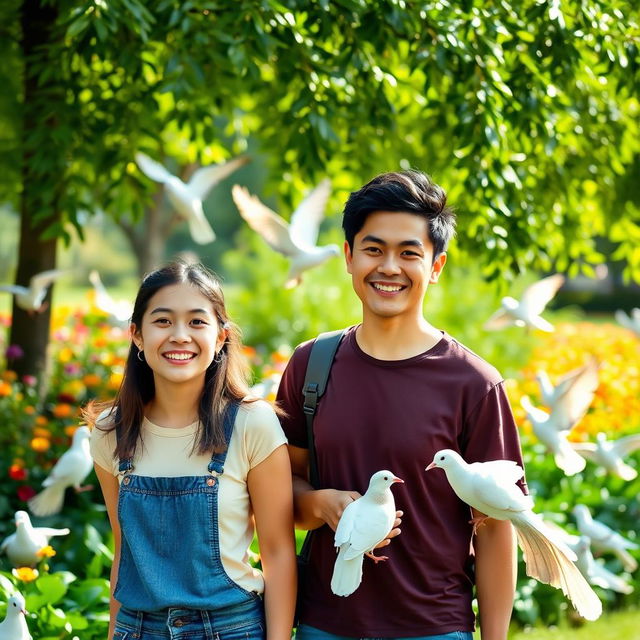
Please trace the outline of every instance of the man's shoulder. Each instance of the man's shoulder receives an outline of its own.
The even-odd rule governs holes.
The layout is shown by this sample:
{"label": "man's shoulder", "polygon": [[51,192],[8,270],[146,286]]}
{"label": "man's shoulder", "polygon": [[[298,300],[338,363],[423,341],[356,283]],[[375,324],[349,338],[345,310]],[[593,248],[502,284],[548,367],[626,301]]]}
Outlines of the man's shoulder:
{"label": "man's shoulder", "polygon": [[503,377],[497,369],[476,353],[471,349],[453,337],[445,334],[445,339],[447,343],[446,357],[451,366],[455,367],[460,376],[468,377],[472,381],[483,382],[492,386],[503,381]]}

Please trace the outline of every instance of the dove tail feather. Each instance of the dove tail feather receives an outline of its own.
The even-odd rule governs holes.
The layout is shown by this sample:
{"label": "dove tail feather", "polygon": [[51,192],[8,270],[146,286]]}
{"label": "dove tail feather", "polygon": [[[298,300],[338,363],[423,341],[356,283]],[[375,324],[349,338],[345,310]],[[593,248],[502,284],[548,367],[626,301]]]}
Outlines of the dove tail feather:
{"label": "dove tail feather", "polygon": [[560,469],[564,471],[567,476],[571,476],[582,471],[586,465],[586,460],[567,443],[567,446],[561,446],[560,450],[554,454],[554,459],[556,464]]}
{"label": "dove tail feather", "polygon": [[66,486],[59,484],[54,484],[46,488],[28,501],[28,505],[31,512],[36,516],[43,517],[59,513],[63,507],[64,497]]}
{"label": "dove tail feather", "polygon": [[360,585],[362,578],[363,555],[359,554],[355,558],[349,559],[345,559],[346,550],[350,547],[344,544],[340,549],[334,565],[333,575],[331,581],[331,589],[334,594],[340,596],[348,596],[354,592]]}
{"label": "dove tail feather", "polygon": [[201,244],[207,244],[215,240],[216,236],[211,226],[203,214],[202,216],[191,216],[188,221],[189,225],[190,234],[194,242]]}
{"label": "dove tail feather", "polygon": [[623,565],[624,569],[629,572],[634,572],[638,567],[638,563],[635,559],[629,552],[624,549],[617,549],[613,552],[619,559]]}
{"label": "dove tail feather", "polygon": [[596,620],[602,612],[602,603],[589,585],[572,560],[576,556],[565,545],[554,541],[554,534],[545,527],[542,522],[514,519],[518,539],[523,552],[527,575],[561,590],[571,601],[573,605],[581,616],[588,620]]}

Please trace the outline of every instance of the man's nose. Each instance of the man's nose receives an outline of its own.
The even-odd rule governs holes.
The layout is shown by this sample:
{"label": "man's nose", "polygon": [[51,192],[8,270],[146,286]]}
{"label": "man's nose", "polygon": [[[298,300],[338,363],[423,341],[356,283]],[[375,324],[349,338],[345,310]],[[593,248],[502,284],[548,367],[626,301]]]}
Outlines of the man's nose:
{"label": "man's nose", "polygon": [[383,257],[381,262],[378,267],[378,271],[385,274],[396,274],[400,273],[400,269],[397,257],[392,254],[388,254]]}

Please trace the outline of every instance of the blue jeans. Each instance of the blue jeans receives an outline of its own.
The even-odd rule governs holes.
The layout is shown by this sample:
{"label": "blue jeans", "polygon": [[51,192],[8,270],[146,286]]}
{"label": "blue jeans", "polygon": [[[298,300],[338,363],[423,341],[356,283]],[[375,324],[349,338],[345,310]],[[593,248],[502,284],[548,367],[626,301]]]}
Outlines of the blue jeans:
{"label": "blue jeans", "polygon": [[[305,624],[300,624],[297,629],[296,634],[296,640],[355,640],[351,637],[335,635]],[[455,631],[447,633],[434,635],[407,638],[361,638],[358,640],[472,640],[472,633],[464,631]]]}
{"label": "blue jeans", "polygon": [[113,640],[264,640],[266,636],[264,628],[264,619],[261,607],[251,602],[245,604],[215,611],[172,608],[163,611],[150,613],[132,610],[121,607],[116,620]]}

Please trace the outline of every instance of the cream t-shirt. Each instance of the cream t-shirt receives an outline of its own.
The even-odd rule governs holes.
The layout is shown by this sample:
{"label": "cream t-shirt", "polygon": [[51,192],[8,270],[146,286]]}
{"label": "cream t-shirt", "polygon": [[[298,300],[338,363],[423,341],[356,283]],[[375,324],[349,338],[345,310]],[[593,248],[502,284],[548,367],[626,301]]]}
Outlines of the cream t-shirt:
{"label": "cream t-shirt", "polygon": [[[220,549],[222,564],[228,576],[246,590],[260,593],[264,592],[264,582],[261,573],[249,564],[248,549],[254,534],[252,511],[247,485],[247,473],[263,461],[278,447],[287,442],[273,408],[263,400],[250,403],[242,403],[238,411],[224,467],[224,474],[219,478],[218,509]],[[169,428],[157,426],[145,418],[141,428],[142,446],[138,446],[134,459],[132,473],[143,476],[168,477],[207,475],[211,455],[190,454],[197,431],[197,422],[183,428]],[[116,441],[115,431],[106,432],[97,427],[92,430],[90,446],[94,462],[121,480],[118,470],[118,461],[113,457]]]}

